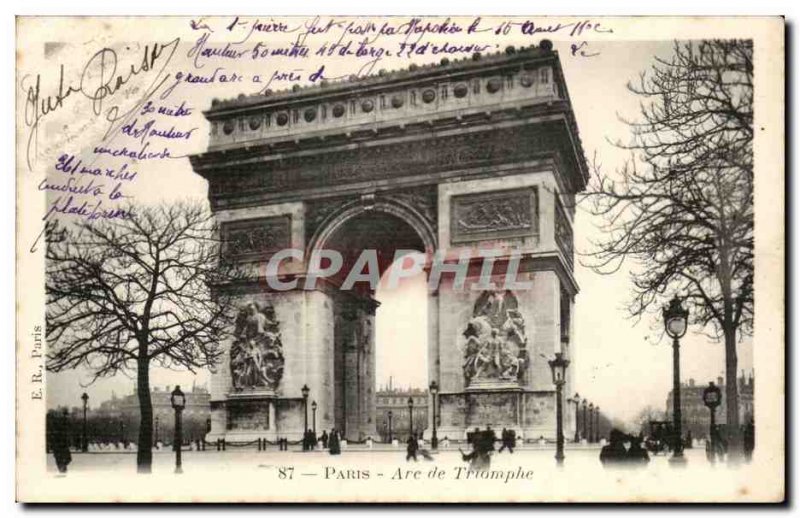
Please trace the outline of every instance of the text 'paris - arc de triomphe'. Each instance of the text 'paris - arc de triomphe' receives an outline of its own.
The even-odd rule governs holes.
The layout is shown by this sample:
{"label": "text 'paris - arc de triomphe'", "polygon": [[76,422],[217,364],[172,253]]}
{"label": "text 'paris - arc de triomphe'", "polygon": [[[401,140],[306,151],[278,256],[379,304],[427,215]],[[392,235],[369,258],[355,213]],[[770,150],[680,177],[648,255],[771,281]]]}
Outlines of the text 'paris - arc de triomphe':
{"label": "text 'paris - arc de triomphe'", "polygon": [[[346,264],[364,249],[377,249],[381,271],[391,263],[396,250],[442,251],[456,259],[461,250],[502,249],[493,271],[502,273],[512,250],[521,255],[518,280],[532,284],[529,290],[473,290],[480,269],[470,268],[465,289],[453,289],[451,276],[445,276],[436,291],[428,291],[428,379],[439,384],[437,436],[461,439],[475,427],[512,428],[527,439],[555,436],[555,392],[547,360],[560,350],[575,365],[571,318],[577,286],[573,276],[573,227],[575,194],[585,188],[588,172],[558,55],[547,40],[535,46],[392,72],[362,78],[225,101],[214,100],[205,115],[211,126],[208,152],[190,157],[195,172],[209,181],[209,198],[230,255],[261,270],[273,252],[288,248],[304,250],[306,261],[285,265],[285,274],[303,279],[313,250],[334,249],[344,254]],[[375,332],[375,319],[381,311],[368,289],[340,290],[334,277],[310,290],[273,291],[262,279],[234,287],[242,309],[222,363],[211,376],[212,427],[208,440],[300,439],[304,424],[302,386],[307,385],[317,408],[307,421],[319,431],[337,428],[350,442],[377,436],[375,402]],[[567,435],[575,428],[574,416],[565,411]],[[573,375],[569,369],[564,394],[571,394]],[[432,417],[429,403],[428,436]]]}

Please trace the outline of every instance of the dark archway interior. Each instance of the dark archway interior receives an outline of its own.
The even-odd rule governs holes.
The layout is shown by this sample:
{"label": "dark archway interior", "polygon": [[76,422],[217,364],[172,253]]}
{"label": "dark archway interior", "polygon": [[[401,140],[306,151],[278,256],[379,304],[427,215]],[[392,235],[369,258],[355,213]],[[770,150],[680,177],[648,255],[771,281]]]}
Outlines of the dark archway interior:
{"label": "dark archway interior", "polygon": [[[399,217],[386,212],[376,210],[364,212],[345,221],[325,243],[325,248],[335,250],[342,254],[344,262],[341,270],[333,280],[338,286],[342,283],[364,250],[375,250],[378,260],[379,278],[393,262],[397,250],[412,250],[424,253],[425,247],[422,239],[412,226]],[[354,291],[360,294],[373,295],[372,290],[368,283],[360,282],[355,284]]]}

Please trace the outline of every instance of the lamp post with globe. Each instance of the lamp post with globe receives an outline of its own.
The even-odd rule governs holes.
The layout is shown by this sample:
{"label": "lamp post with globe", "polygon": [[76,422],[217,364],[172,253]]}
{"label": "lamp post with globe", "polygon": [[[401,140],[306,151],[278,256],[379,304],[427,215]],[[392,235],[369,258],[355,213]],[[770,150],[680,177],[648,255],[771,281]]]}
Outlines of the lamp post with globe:
{"label": "lamp post with globe", "polygon": [[683,454],[683,446],[681,424],[680,369],[680,344],[679,339],[685,335],[688,325],[688,310],[683,308],[681,299],[676,295],[662,311],[666,333],[672,338],[673,356],[673,423],[674,445],[673,455],[669,462],[678,464],[685,463],[685,458]]}
{"label": "lamp post with globe", "polygon": [[558,465],[562,465],[564,461],[564,445],[563,422],[562,397],[562,388],[565,383],[565,377],[566,369],[570,362],[564,358],[562,352],[557,352],[554,359],[548,361],[552,372],[553,382],[556,388],[556,453],[555,457]]}
{"label": "lamp post with globe", "polygon": [[311,404],[312,412],[312,431],[315,439],[315,441],[317,436],[316,429],[316,413],[318,406],[316,402],[317,401],[312,401],[312,406]]}
{"label": "lamp post with globe", "polygon": [[437,424],[437,403],[439,388],[437,383],[435,380],[431,382],[429,389],[432,396],[432,417],[433,421],[432,426],[431,447],[433,451],[438,449]]}
{"label": "lamp post with globe", "polygon": [[182,460],[181,456],[182,450],[182,412],[185,406],[185,395],[177,384],[171,394],[171,404],[175,412],[174,446],[176,454],[176,460],[175,473],[178,474],[182,473]]}
{"label": "lamp post with globe", "polygon": [[82,440],[81,449],[84,453],[88,451],[88,446],[87,423],[87,413],[89,396],[85,391],[81,397],[83,404],[83,419]]}
{"label": "lamp post with globe", "polygon": [[715,461],[717,448],[716,429],[716,408],[721,404],[721,390],[712,380],[707,388],[704,389],[702,397],[704,404],[709,408],[710,416],[709,436],[711,455],[710,453],[709,457],[713,463]]}
{"label": "lamp post with globe", "polygon": [[409,435],[413,435],[414,431],[413,426],[413,412],[414,402],[412,397],[409,397],[407,403],[408,403],[409,413]]}

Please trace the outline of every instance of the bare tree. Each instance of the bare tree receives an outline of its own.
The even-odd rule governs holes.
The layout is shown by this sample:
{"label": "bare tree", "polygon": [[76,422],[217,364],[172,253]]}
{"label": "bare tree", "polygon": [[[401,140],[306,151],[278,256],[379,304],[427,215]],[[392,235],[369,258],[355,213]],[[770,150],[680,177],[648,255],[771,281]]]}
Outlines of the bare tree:
{"label": "bare tree", "polygon": [[168,368],[193,370],[215,364],[223,352],[220,345],[231,325],[230,296],[212,286],[237,276],[235,270],[220,260],[219,243],[211,214],[200,204],[179,203],[138,209],[132,218],[78,224],[60,242],[49,243],[46,256],[46,333],[48,344],[47,369],[55,372],[81,367],[88,368],[95,379],[111,376],[121,371],[136,372],[138,397],[141,411],[137,459],[138,471],[147,473],[151,471],[153,418],[149,376],[151,363]]}
{"label": "bare tree", "polygon": [[629,309],[637,318],[658,307],[673,291],[685,295],[694,323],[724,342],[726,359],[726,400],[729,431],[736,452],[740,444],[737,385],[737,337],[752,333],[753,301],[753,41],[734,40],[675,43],[670,60],[656,59],[649,71],[642,73],[637,83],[628,85],[629,90],[642,98],[639,121],[626,121],[632,132],[631,144],[616,143],[633,156],[613,177],[603,175],[596,163],[588,194],[592,213],[601,217],[602,238],[594,243],[583,261],[599,273],[614,273],[627,257],[635,260],[631,269],[633,294]]}

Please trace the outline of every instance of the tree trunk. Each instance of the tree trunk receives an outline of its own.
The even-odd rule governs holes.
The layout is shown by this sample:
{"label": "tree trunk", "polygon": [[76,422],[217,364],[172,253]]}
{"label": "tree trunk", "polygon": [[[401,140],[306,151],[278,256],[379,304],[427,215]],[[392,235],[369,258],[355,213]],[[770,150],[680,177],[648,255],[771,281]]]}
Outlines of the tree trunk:
{"label": "tree trunk", "polygon": [[738,407],[738,381],[737,377],[738,361],[736,347],[736,328],[731,324],[724,329],[725,349],[726,379],[725,397],[726,405],[726,418],[728,434],[728,457],[729,461],[736,462],[742,458],[742,443]]}
{"label": "tree trunk", "polygon": [[153,414],[149,383],[149,361],[146,354],[140,354],[137,366],[137,383],[138,381],[137,392],[141,416],[137,449],[137,471],[140,473],[150,473],[152,464]]}

